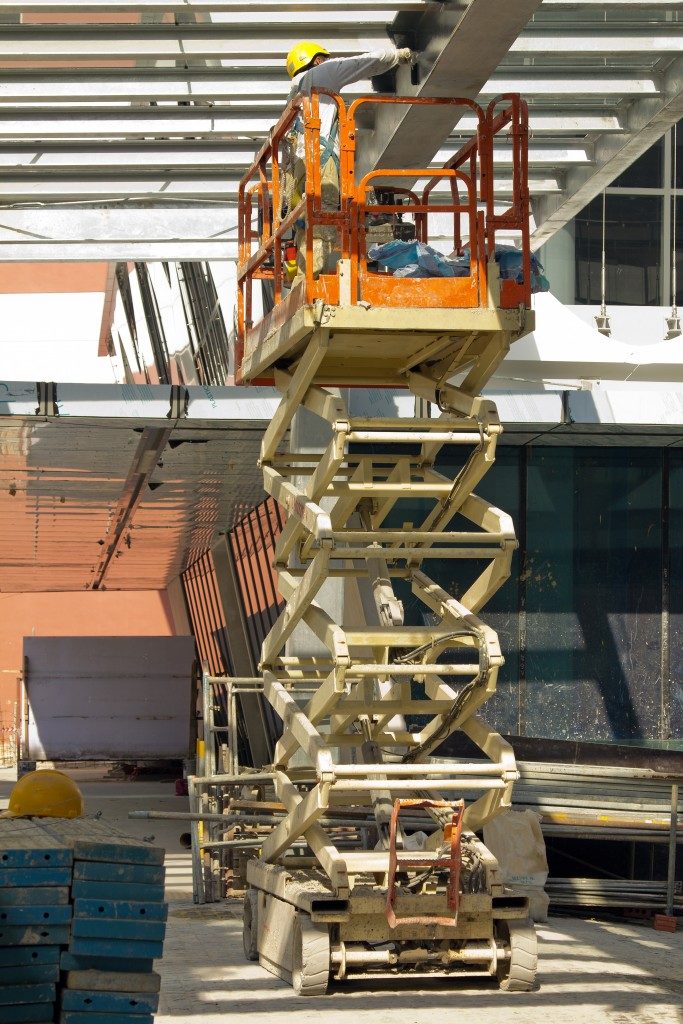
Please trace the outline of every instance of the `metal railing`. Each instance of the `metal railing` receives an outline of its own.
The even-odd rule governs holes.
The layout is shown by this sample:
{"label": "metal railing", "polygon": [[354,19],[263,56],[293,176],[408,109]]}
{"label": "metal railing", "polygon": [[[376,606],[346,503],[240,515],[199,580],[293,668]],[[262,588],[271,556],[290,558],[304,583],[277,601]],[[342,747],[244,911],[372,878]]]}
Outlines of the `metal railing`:
{"label": "metal railing", "polygon": [[[239,237],[236,369],[238,376],[247,333],[255,327],[253,283],[265,280],[272,284],[275,307],[271,315],[286,319],[298,305],[321,301],[330,304],[365,302],[395,307],[416,306],[467,308],[490,305],[488,264],[494,260],[497,232],[519,231],[522,261],[521,280],[501,280],[494,304],[507,309],[530,305],[531,283],[527,165],[528,115],[525,102],[513,94],[494,99],[485,110],[468,99],[371,96],[357,98],[347,109],[341,97],[320,89],[310,94],[292,99],[239,186]],[[388,168],[368,173],[355,184],[355,155],[357,140],[357,112],[363,108],[388,104],[399,105],[452,106],[455,117],[460,109],[476,115],[476,135],[442,168]],[[447,213],[453,217],[452,252],[464,257],[462,222],[464,217],[469,244],[469,275],[433,278],[426,289],[424,279],[399,278],[367,268],[366,217],[369,210],[368,194],[383,182],[395,182],[427,181],[420,191],[399,187],[401,203],[372,202],[372,214],[411,214],[415,220],[415,240],[429,242],[428,216]],[[320,102],[335,103],[339,134],[339,209],[324,208],[321,175]],[[292,209],[283,203],[285,187],[283,166],[287,160],[287,139],[299,129],[303,134],[305,154],[304,194]],[[493,149],[494,138],[504,133],[510,138],[512,157],[513,197],[510,207],[496,213]],[[305,275],[290,291],[284,266],[283,247],[298,226],[305,225]],[[338,263],[334,272],[314,273],[313,246],[315,231],[321,228],[335,228]],[[435,187],[447,180],[451,201],[433,203]]]}

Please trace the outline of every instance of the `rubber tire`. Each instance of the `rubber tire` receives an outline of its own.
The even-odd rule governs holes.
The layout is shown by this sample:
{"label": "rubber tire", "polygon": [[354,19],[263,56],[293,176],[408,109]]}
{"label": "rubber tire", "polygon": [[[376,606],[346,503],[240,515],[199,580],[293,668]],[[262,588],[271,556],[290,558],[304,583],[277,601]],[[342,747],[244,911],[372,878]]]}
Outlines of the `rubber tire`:
{"label": "rubber tire", "polygon": [[258,944],[258,890],[249,887],[245,892],[243,910],[243,946],[246,959],[250,961],[259,961]]}
{"label": "rubber tire", "polygon": [[329,931],[326,926],[314,924],[306,914],[298,913],[295,921],[292,951],[292,983],[295,993],[300,996],[324,996],[327,991],[330,967],[330,946]]}
{"label": "rubber tire", "polygon": [[500,989],[511,992],[528,992],[535,988],[538,961],[537,938],[533,923],[528,918],[527,920],[500,921],[504,939],[509,942],[511,955],[509,960],[501,961],[497,973]]}

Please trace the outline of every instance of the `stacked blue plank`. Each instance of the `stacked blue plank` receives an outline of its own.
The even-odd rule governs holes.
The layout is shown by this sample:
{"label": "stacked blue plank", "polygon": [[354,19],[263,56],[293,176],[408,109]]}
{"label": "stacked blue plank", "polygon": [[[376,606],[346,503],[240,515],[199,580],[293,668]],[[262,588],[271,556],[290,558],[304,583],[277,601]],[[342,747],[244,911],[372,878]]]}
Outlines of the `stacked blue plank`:
{"label": "stacked blue plank", "polygon": [[0,818],[0,1024],[43,1024],[54,1020],[56,1012],[56,988],[59,976],[60,951],[68,945],[72,910],[69,900],[69,888],[72,870],[72,849],[57,838],[46,833],[37,819]]}
{"label": "stacked blue plank", "polygon": [[65,821],[45,819],[45,827],[73,850],[73,875],[71,891],[73,918],[69,947],[61,956],[62,982],[59,1023],[68,1024],[151,1024],[158,1005],[160,978],[153,970],[153,960],[162,957],[168,907],[164,900],[164,851],[123,834],[105,822],[80,819]]}

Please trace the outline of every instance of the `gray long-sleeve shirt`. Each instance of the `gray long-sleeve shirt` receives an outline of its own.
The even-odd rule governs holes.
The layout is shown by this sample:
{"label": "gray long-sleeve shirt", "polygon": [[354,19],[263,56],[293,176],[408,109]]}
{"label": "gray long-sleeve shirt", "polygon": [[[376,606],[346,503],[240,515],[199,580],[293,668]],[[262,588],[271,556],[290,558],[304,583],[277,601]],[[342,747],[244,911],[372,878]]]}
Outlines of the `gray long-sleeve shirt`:
{"label": "gray long-sleeve shirt", "polygon": [[[374,51],[356,56],[341,58],[330,58],[294,78],[289,96],[290,101],[294,96],[304,93],[309,95],[314,88],[326,89],[337,94],[347,86],[382,73],[396,66],[398,62],[398,53],[396,48],[382,51]],[[328,139],[334,123],[337,108],[334,102],[323,96],[320,99],[321,135],[324,139]],[[304,154],[303,132],[299,134],[296,155],[303,158]]]}

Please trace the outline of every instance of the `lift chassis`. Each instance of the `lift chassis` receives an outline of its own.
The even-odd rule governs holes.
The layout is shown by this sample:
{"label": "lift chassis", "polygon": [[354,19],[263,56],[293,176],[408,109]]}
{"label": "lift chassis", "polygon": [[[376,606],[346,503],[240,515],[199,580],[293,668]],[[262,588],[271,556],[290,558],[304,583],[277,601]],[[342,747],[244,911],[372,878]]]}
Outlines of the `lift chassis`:
{"label": "lift chassis", "polygon": [[[244,914],[244,953],[306,994],[323,995],[331,978],[408,972],[491,975],[512,992],[534,987],[537,946],[526,897],[505,888],[496,860],[477,835],[483,824],[509,806],[517,774],[513,750],[478,714],[493,693],[503,660],[497,635],[478,614],[508,577],[516,541],[511,518],[474,492],[493,463],[501,428],[494,403],[480,393],[514,341],[531,329],[525,104],[512,95],[483,110],[469,101],[365,97],[346,108],[339,97],[315,93],[292,102],[241,185],[237,369],[239,383],[273,383],[283,398],[263,438],[260,461],[266,490],[286,511],[287,520],[274,554],[284,609],[262,646],[263,695],[284,723],[270,769],[276,799],[285,811],[248,867]],[[459,104],[477,115],[477,135],[442,169],[378,170],[355,182],[355,117],[360,106],[383,102]],[[450,218],[455,253],[469,260],[468,273],[459,277],[395,277],[369,260],[368,224],[379,217],[427,244],[432,217]],[[337,103],[340,147],[339,206],[322,203],[320,176],[320,102]],[[306,191],[294,210],[287,207],[282,169],[284,143],[297,117],[306,137]],[[412,397],[413,415],[355,415],[353,386],[399,390]],[[512,148],[512,202],[502,206],[493,193],[493,139],[502,134]],[[522,268],[515,279],[500,280],[495,257],[497,232],[518,234]],[[305,271],[287,287],[282,249],[296,225],[305,242]],[[438,749],[455,730],[464,733],[481,754],[473,762],[439,757]],[[295,442],[301,410],[319,421],[315,450]],[[334,268],[315,268],[315,243],[326,231],[334,236]],[[254,313],[253,281],[269,280],[274,305],[258,319]],[[457,594],[440,582],[444,564],[459,567]],[[371,824],[354,832],[329,827],[345,815]]]}

